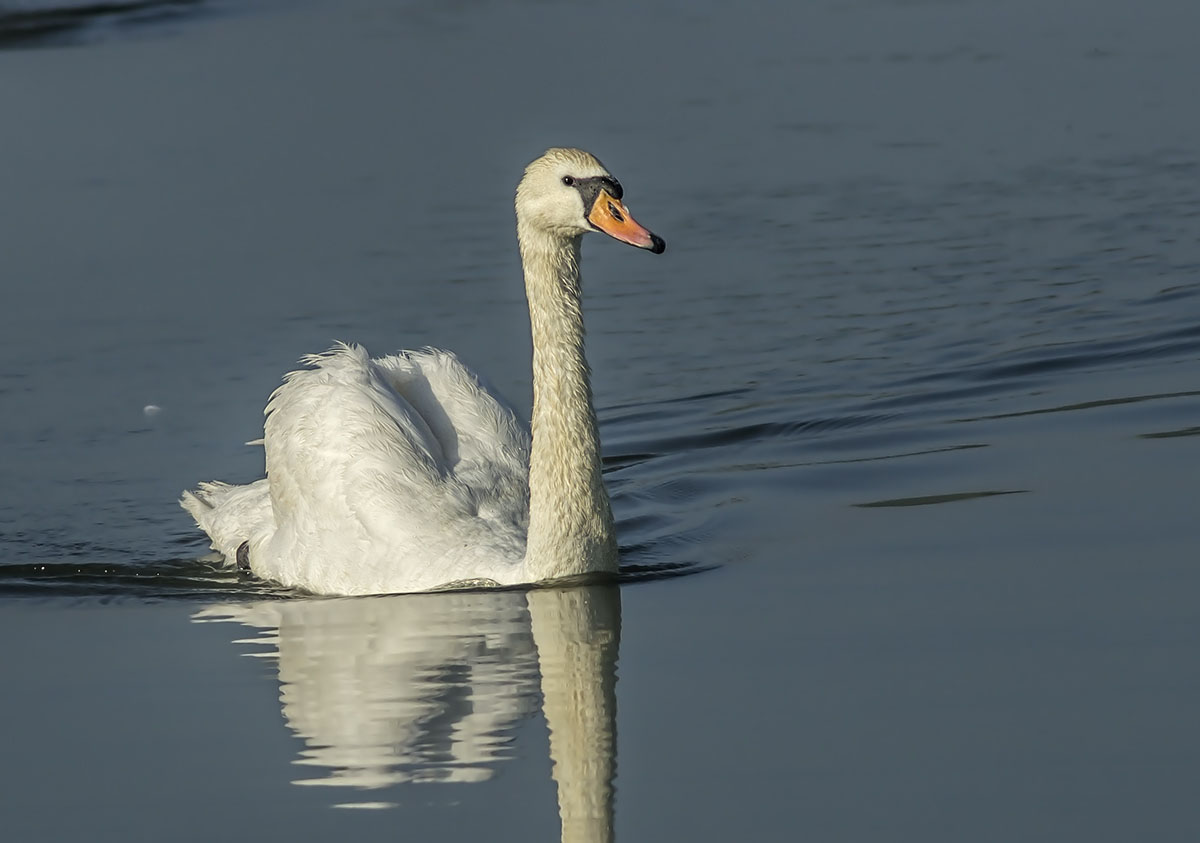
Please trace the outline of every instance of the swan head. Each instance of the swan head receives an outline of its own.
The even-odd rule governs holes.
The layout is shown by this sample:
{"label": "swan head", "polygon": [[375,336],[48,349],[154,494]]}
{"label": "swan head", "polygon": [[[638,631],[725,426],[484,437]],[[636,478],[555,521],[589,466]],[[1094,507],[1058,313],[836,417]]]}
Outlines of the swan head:
{"label": "swan head", "polygon": [[516,210],[519,226],[527,226],[557,237],[568,239],[593,231],[602,232],[619,241],[660,254],[665,250],[665,241],[635,221],[622,201],[623,188],[594,155],[579,149],[553,148],[528,165],[517,189]]}

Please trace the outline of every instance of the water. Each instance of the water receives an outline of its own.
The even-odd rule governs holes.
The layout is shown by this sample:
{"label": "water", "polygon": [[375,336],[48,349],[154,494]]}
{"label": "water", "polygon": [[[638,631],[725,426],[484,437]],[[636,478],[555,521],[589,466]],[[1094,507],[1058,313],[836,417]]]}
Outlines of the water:
{"label": "water", "polygon": [[[0,588],[6,739],[0,803],[7,840],[243,839],[782,840],[1195,840],[1200,823],[1191,790],[1199,760],[1194,491],[1200,427],[1200,119],[1194,106],[1196,6],[1188,0],[750,4],[314,3],[175,3],[23,30],[0,50],[0,254],[4,254],[0,339]],[[174,499],[198,479],[252,480],[261,473],[260,408],[295,358],[346,337],[381,352],[432,343],[457,350],[518,404],[529,403],[529,338],[512,232],[511,193],[523,165],[548,145],[587,146],[621,178],[636,216],[669,242],[661,259],[594,239],[585,246],[589,349],[625,569],[620,586],[313,601],[214,567]]]}

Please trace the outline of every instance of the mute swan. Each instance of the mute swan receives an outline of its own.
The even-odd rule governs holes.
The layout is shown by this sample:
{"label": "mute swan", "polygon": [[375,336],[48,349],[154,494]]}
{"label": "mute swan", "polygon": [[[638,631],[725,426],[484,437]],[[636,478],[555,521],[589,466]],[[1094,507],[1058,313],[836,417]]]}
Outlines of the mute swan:
{"label": "mute swan", "polygon": [[597,426],[585,357],[579,264],[582,234],[595,230],[655,254],[664,252],[665,242],[636,222],[622,203],[623,188],[594,156],[579,149],[553,148],[528,166],[516,192],[517,231],[532,329],[534,398],[530,433],[505,401],[447,350],[423,349],[372,360],[360,346],[338,344],[328,352],[303,358],[308,368],[289,373],[267,403],[264,433],[267,478],[244,486],[205,482],[180,501],[226,559],[268,580],[322,594],[360,594],[422,591],[455,584],[510,585],[617,569],[617,547],[610,503],[602,481]]}

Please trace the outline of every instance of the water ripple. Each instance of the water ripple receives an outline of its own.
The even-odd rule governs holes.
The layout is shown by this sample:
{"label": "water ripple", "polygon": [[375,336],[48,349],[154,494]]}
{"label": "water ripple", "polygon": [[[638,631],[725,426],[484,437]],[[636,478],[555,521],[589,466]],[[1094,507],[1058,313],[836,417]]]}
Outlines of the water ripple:
{"label": "water ripple", "polygon": [[[285,588],[242,572],[237,567],[224,565],[214,554],[202,559],[172,559],[148,564],[140,562],[63,562],[0,564],[0,597],[46,598],[129,599],[152,602],[162,600],[212,601],[282,599],[309,596],[300,590]],[[658,560],[663,545],[653,542],[621,546],[622,565],[616,581],[622,584],[645,582],[701,573],[714,567],[701,561]],[[582,575],[555,581],[554,586],[584,585],[614,580],[610,575]],[[517,586],[501,588],[466,585],[450,590],[465,591],[527,590],[533,586]]]}
{"label": "water ripple", "polygon": [[193,14],[203,0],[99,0],[89,3],[44,3],[32,8],[26,7],[13,10],[0,9],[0,48],[43,46],[75,42],[101,25],[120,26],[144,25]]}
{"label": "water ripple", "polygon": [[990,490],[972,491],[889,499],[854,504],[854,506],[862,508],[897,507],[927,506],[996,496],[1028,493],[1029,490],[1021,489],[1017,490]]}

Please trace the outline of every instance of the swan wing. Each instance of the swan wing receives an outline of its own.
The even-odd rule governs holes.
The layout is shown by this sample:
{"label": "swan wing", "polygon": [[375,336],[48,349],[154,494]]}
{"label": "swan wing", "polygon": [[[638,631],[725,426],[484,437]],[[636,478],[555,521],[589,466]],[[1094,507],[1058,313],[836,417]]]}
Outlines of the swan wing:
{"label": "swan wing", "polygon": [[409,351],[372,361],[389,384],[421,418],[440,447],[441,465],[479,493],[499,493],[506,497],[517,490],[526,491],[530,442],[529,427],[521,422],[513,408],[485,379],[465,366],[452,352],[427,347],[420,351]]}
{"label": "swan wing", "polygon": [[428,349],[372,360],[360,346],[340,345],[326,353],[305,358],[310,367],[289,374],[268,402],[265,435],[268,481],[277,530],[262,553],[251,545],[251,564],[261,575],[324,592],[356,593],[425,589],[480,573],[492,563],[511,566],[522,556],[528,517],[528,433],[507,404],[449,352]]}

